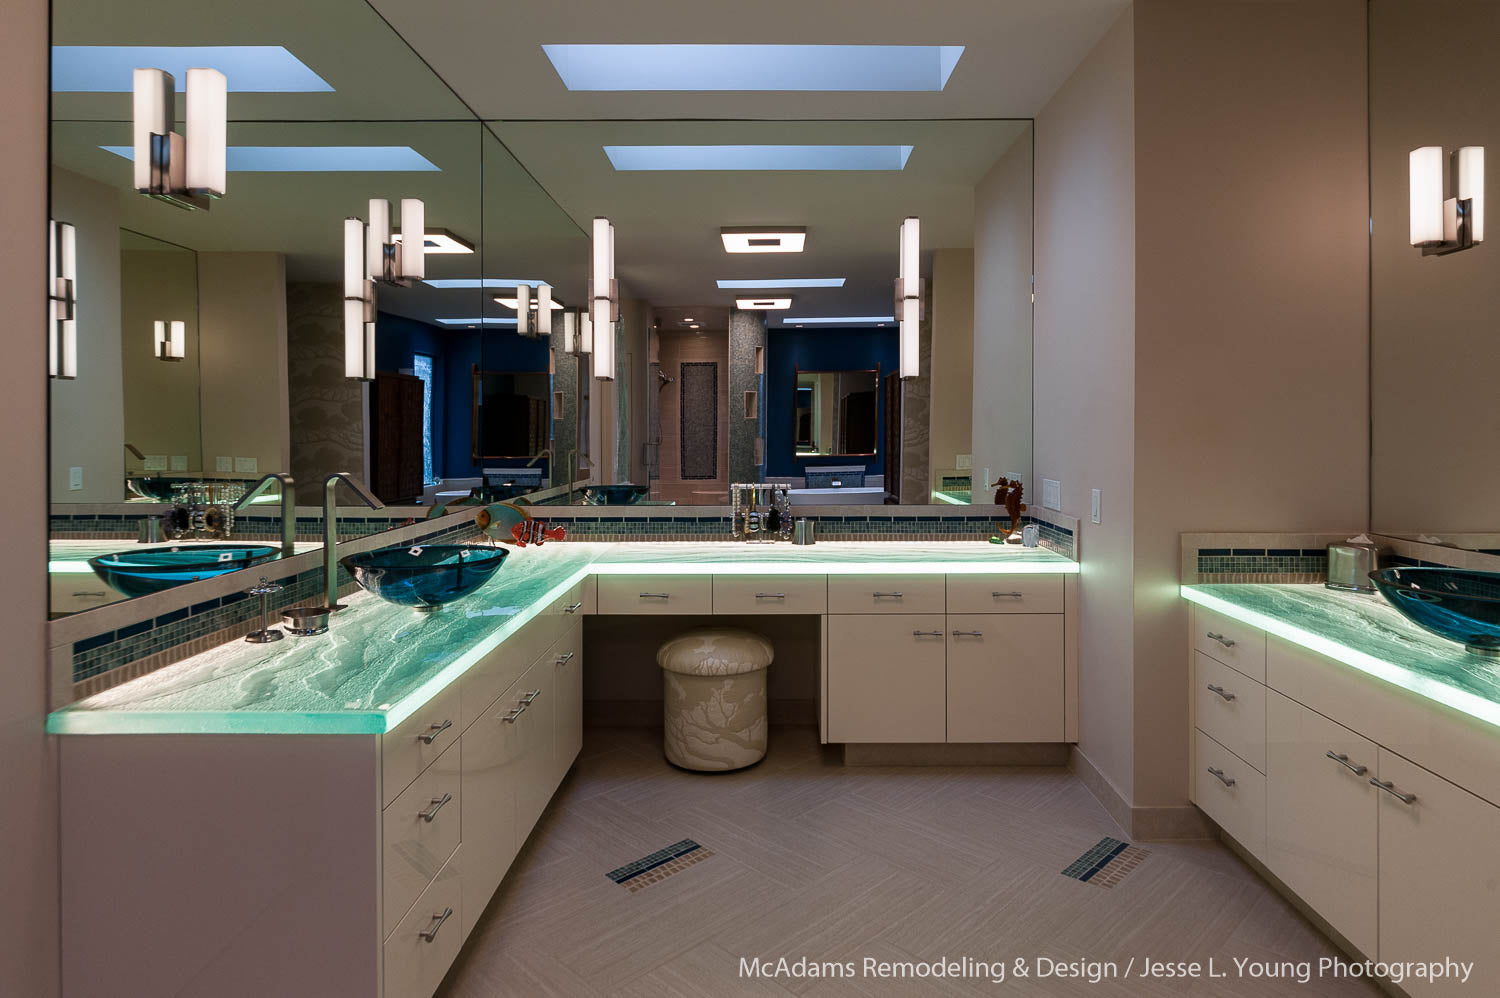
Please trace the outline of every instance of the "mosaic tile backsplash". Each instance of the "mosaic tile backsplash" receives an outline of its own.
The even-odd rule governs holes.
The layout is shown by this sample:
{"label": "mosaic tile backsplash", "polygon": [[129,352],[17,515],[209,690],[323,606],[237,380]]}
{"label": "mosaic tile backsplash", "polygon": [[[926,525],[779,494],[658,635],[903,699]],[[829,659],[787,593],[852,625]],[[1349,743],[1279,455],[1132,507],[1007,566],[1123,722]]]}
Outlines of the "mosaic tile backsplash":
{"label": "mosaic tile backsplash", "polygon": [[[96,513],[66,514],[52,513],[49,517],[49,536],[56,539],[84,539],[137,538],[142,524],[148,516],[162,512],[154,509],[149,512],[116,514]],[[230,540],[279,540],[281,532],[279,513],[268,515],[236,514]],[[345,540],[381,532],[414,522],[409,515],[385,517],[355,517],[340,515],[337,524],[339,540]],[[298,516],[295,534],[299,540],[322,540],[322,516]]]}

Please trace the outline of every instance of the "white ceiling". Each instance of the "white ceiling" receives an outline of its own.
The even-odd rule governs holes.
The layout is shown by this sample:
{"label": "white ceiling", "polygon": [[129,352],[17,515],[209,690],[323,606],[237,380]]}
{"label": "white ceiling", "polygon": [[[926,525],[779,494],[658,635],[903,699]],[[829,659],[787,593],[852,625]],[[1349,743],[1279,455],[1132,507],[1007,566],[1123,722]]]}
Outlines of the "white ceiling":
{"label": "white ceiling", "polygon": [[[549,0],[545,3],[486,0],[369,0],[479,116],[487,119],[754,118],[807,119],[1033,117],[1128,5],[1128,0],[933,0],[920,4],[897,0],[758,0],[752,5],[709,0]],[[576,93],[568,92],[540,48],[543,43],[615,43],[963,44],[967,48],[942,93]]]}

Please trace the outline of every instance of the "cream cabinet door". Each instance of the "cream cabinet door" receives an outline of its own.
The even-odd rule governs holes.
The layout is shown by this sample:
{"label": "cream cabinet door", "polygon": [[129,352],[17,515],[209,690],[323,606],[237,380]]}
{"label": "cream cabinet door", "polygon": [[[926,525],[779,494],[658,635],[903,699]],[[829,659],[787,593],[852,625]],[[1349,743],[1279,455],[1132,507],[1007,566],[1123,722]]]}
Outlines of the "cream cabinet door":
{"label": "cream cabinet door", "polygon": [[581,750],[583,738],[582,694],[583,686],[583,662],[582,629],[580,624],[554,646],[549,656],[554,668],[555,684],[554,718],[555,728],[554,761],[551,781],[554,790],[566,775]]}
{"label": "cream cabinet door", "polygon": [[464,845],[463,886],[464,935],[472,928],[508,869],[520,845],[516,835],[518,787],[522,780],[524,742],[520,725],[519,681],[477,718],[464,733],[461,766],[460,795],[464,803],[461,832]]}
{"label": "cream cabinet door", "polygon": [[1266,729],[1267,865],[1279,878],[1363,953],[1374,956],[1377,943],[1377,790],[1368,782],[1377,764],[1377,748],[1372,742],[1274,691],[1267,691]]}
{"label": "cream cabinet door", "polygon": [[1476,964],[1467,986],[1453,979],[1433,981],[1410,978],[1401,985],[1414,998],[1463,998],[1500,992],[1500,961],[1494,940],[1500,921],[1500,809],[1385,749],[1380,750],[1378,779],[1389,789],[1372,788],[1379,796],[1379,959],[1383,961],[1440,961],[1446,958]]}
{"label": "cream cabinet door", "polygon": [[881,743],[942,743],[946,736],[945,660],[946,656],[945,615],[937,614],[829,615],[828,620],[828,737],[831,742]]}
{"label": "cream cabinet door", "polygon": [[544,655],[518,682],[516,697],[523,711],[516,723],[521,741],[517,788],[515,838],[518,847],[523,844],[551,797],[555,784],[556,708],[557,675],[553,659]]}
{"label": "cream cabinet door", "polygon": [[1060,614],[995,614],[951,614],[947,616],[947,717],[946,740],[950,742],[1060,742],[1064,740],[1064,617]]}

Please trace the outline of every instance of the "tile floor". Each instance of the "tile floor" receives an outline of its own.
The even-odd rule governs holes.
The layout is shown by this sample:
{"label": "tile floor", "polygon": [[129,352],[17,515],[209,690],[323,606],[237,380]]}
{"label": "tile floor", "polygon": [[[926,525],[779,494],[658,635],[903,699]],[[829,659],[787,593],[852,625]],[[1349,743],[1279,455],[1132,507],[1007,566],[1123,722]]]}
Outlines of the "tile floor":
{"label": "tile floor", "polygon": [[[1079,781],[1065,770],[1040,768],[846,768],[805,729],[774,729],[768,759],[746,772],[702,776],[675,770],[661,759],[659,730],[590,729],[583,753],[479,922],[439,994],[445,998],[641,996],[776,996],[995,995],[1106,998],[1117,995],[1246,998],[1373,996],[1381,992],[1361,981],[1178,980],[1008,980],[741,979],[740,958],[834,961],[974,959],[1116,960],[1122,973],[1129,958],[1230,963],[1234,956],[1270,961],[1313,961],[1336,952],[1330,943],[1226,849],[1215,842],[1150,842],[1147,857],[1108,891],[1060,873],[1104,837],[1126,838]],[[713,855],[631,893],[605,874],[684,839],[700,842]]]}

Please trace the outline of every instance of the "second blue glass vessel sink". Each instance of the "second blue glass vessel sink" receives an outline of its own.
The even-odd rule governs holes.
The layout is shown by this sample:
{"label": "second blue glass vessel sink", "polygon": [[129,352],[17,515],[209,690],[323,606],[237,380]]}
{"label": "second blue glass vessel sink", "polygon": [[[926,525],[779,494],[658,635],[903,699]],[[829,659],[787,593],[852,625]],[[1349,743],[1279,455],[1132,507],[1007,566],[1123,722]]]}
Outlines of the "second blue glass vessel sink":
{"label": "second blue glass vessel sink", "polygon": [[143,596],[202,579],[212,578],[271,560],[278,556],[278,548],[267,545],[225,544],[196,544],[142,549],[109,554],[89,559],[89,565],[104,582],[128,597]]}
{"label": "second blue glass vessel sink", "polygon": [[1415,624],[1436,635],[1464,645],[1468,651],[1489,656],[1500,656],[1500,574],[1439,567],[1385,568],[1369,574],[1370,579],[1393,606]]}
{"label": "second blue glass vessel sink", "polygon": [[510,552],[507,548],[458,544],[438,544],[404,548],[388,548],[348,556],[340,561],[360,586],[390,603],[430,611],[468,595],[478,589],[494,575]]}

